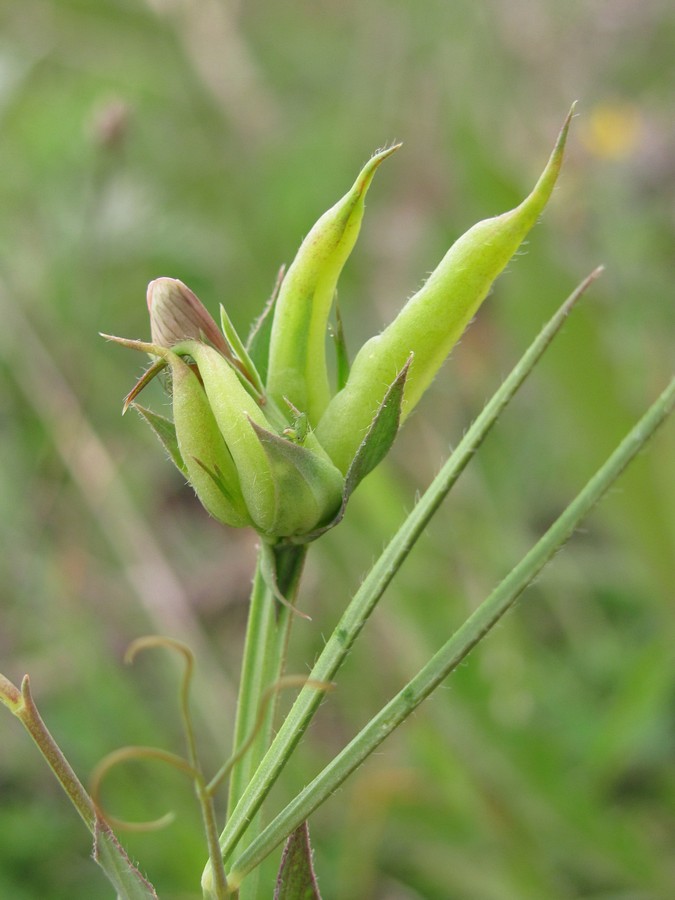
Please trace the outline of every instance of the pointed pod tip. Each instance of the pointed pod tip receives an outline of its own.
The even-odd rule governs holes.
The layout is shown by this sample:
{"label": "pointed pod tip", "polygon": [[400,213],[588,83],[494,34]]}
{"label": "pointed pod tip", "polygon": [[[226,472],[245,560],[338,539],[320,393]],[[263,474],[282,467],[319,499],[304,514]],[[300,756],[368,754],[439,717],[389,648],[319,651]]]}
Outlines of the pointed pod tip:
{"label": "pointed pod tip", "polygon": [[542,212],[554,188],[561,170],[569,130],[576,106],[576,100],[570,108],[559,133],[553,150],[543,171],[533,190],[520,206],[506,215],[518,214],[527,209],[534,210],[537,216]]}
{"label": "pointed pod tip", "polygon": [[388,147],[377,150],[371,157],[362,169],[352,190],[356,191],[357,195],[363,194],[369,187],[375,172],[381,163],[395,152],[402,146],[401,141]]}
{"label": "pointed pod tip", "polygon": [[378,163],[390,156],[403,146],[403,142],[397,141],[390,145],[386,145],[376,150],[370,160],[377,160]]}
{"label": "pointed pod tip", "polygon": [[402,142],[398,142],[389,146],[385,145],[385,146],[375,151],[364,168],[363,173],[361,174],[371,173],[386,159],[395,153],[402,146]]}
{"label": "pointed pod tip", "polygon": [[571,105],[561,129],[552,155],[554,159],[561,159],[565,146],[571,122],[576,113],[578,102],[575,100]]}

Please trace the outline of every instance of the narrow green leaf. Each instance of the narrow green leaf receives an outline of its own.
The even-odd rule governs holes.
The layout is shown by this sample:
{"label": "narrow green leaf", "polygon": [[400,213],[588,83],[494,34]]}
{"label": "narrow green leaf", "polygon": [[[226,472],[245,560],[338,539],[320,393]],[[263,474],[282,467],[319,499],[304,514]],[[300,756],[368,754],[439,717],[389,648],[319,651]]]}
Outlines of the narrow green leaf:
{"label": "narrow green leaf", "polygon": [[313,854],[310,842],[308,823],[304,821],[288,838],[283,852],[274,895],[274,900],[321,900],[317,882],[313,867]]}
{"label": "narrow green leaf", "polygon": [[118,900],[158,900],[158,896],[153,886],[139,871],[133,864],[112,831],[101,819],[97,819],[95,828],[93,857],[114,887],[117,893]]}
{"label": "narrow green leaf", "polygon": [[257,865],[294,829],[331,796],[350,774],[435,690],[497,623],[549,561],[569,539],[585,518],[665,420],[675,405],[675,377],[637,424],[544,535],[468,619],[404,687],[287,807],[277,817],[234,863],[232,870],[233,884],[239,884],[245,873]]}
{"label": "narrow green leaf", "polygon": [[0,675],[0,700],[20,721],[37,746],[47,764],[77,811],[94,840],[93,856],[115,888],[120,900],[156,900],[157,896],[152,886],[135,867],[107,823],[99,816],[94,802],[82,784],[43,720],[33,698],[28,674],[23,678],[20,690],[4,676]]}
{"label": "narrow green leaf", "polygon": [[281,266],[273,291],[262,312],[253,323],[246,342],[246,349],[254,363],[263,382],[266,383],[268,372],[270,339],[273,321],[273,314],[279,290],[285,274],[285,266]]}
{"label": "narrow green leaf", "polygon": [[[532,370],[584,291],[601,270],[596,270],[570,296],[545,326],[478,417],[368,574],[352,599],[313,667],[310,678],[319,682],[330,682],[348,654],[351,647],[385,590],[445,497],[457,480],[500,415]],[[267,754],[251,778],[236,807],[231,813],[220,840],[223,857],[226,861],[247,827],[248,823],[271,789],[321,702],[322,695],[310,687],[303,689],[280,728]],[[293,828],[289,828],[279,839],[284,839]]]}
{"label": "narrow green leaf", "polygon": [[237,332],[223,305],[220,305],[221,325],[224,334],[236,357],[242,364],[251,383],[261,397],[264,392],[263,383],[254,363],[245,346]]}
{"label": "narrow green leaf", "polygon": [[665,420],[675,405],[675,377],[633,429],[533,548],[417,674],[365,727],[352,741],[276,818],[232,865],[232,884],[239,884],[247,872],[258,865],[279,843],[335,792],[344,781],[457,667],[503,616],[549,561],[572,535],[582,521],[604,495]]}
{"label": "narrow green leaf", "polygon": [[[271,702],[264,704],[264,697],[271,687],[279,682],[287,649],[291,616],[287,608],[276,604],[262,573],[262,557],[260,553],[251,596],[242,664],[233,740],[234,759],[223,767],[229,769],[229,791],[227,816],[236,805],[271,741],[276,709],[276,692]],[[293,603],[295,598],[306,554],[306,548],[285,544],[271,548],[277,558],[273,565],[279,590]],[[202,875],[202,888],[206,896],[211,896],[215,879],[213,865],[209,860]],[[249,821],[250,833],[257,834],[261,828],[260,817],[254,815]],[[263,705],[265,709],[265,720],[262,727],[257,724]],[[249,740],[251,735],[256,735],[252,744]],[[240,754],[242,746],[247,748],[244,754]],[[219,782],[220,772],[214,781]]]}
{"label": "narrow green leaf", "polygon": [[349,467],[346,478],[346,492],[348,497],[363,479],[382,461],[389,451],[395,439],[401,419],[403,398],[406,381],[412,361],[412,353],[388,389]]}

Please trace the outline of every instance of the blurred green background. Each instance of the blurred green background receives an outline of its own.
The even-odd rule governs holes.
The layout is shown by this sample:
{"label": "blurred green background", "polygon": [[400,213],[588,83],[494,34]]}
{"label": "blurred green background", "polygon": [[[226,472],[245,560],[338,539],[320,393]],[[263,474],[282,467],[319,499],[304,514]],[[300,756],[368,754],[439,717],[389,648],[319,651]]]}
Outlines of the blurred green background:
{"label": "blurred green background", "polygon": [[[672,361],[675,205],[675,7],[666,0],[389,2],[172,0],[3,0],[0,18],[0,671],[17,681],[28,671],[43,715],[84,780],[103,754],[134,742],[182,750],[175,697],[178,669],[159,652],[124,668],[122,652],[135,636],[158,631],[185,639],[198,653],[197,711],[205,764],[214,768],[227,753],[255,539],[210,522],[141,421],[120,417],[121,400],[140,371],[138,356],[103,342],[98,331],[146,338],[145,285],[160,274],[184,279],[214,313],[221,300],[244,332],[315,218],[345,191],[372,150],[397,138],[405,146],[378,174],[370,193],[362,237],[341,281],[340,300],[351,352],[387,322],[457,236],[475,221],[514,206],[534,183],[572,99],[580,100],[563,177],[543,221],[496,288],[398,442],[389,461],[360,488],[342,525],[311,551],[301,602],[314,620],[295,625],[289,670],[303,673],[369,565],[481,406],[555,307],[598,262],[608,268],[450,496],[364,632],[269,807],[270,813],[317,772],[428,657],[532,544],[665,384]],[[675,444],[672,424],[663,432],[514,611],[433,699],[313,818],[316,863],[325,900],[591,900],[664,900],[675,896]],[[0,898],[109,898],[113,893],[89,858],[89,838],[18,723],[7,712],[0,715]],[[196,898],[204,852],[190,786],[160,767],[129,766],[111,776],[105,800],[115,814],[143,820],[177,809],[177,822],[161,833],[124,838],[163,898]],[[271,897],[275,858],[266,872],[264,897]]]}

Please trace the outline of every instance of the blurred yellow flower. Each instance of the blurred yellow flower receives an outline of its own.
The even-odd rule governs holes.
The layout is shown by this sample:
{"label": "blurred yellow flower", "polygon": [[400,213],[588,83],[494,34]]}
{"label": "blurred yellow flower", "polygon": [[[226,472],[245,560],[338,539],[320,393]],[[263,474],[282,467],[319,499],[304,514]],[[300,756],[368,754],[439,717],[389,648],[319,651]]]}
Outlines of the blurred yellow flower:
{"label": "blurred yellow flower", "polygon": [[582,134],[583,143],[592,154],[600,159],[619,160],[624,159],[632,155],[639,143],[644,128],[639,111],[629,103],[617,103],[598,104],[591,112]]}

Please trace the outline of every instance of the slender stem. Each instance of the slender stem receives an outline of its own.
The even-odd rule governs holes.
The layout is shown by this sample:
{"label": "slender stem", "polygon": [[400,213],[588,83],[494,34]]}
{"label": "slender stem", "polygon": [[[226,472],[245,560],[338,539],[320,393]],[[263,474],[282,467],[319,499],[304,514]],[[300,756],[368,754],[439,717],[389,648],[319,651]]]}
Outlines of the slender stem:
{"label": "slender stem", "polygon": [[[289,634],[293,613],[289,608],[278,602],[263,576],[262,553],[261,549],[253,583],[242,667],[233,742],[233,754],[249,740],[248,750],[233,764],[230,774],[228,802],[228,817],[238,803],[250,779],[271,743],[277,703],[275,694],[266,704],[261,726],[259,715],[266,690],[280,680],[283,671]],[[274,549],[278,588],[290,603],[294,600],[306,554],[305,546],[281,546]],[[248,821],[247,840],[252,839],[261,830],[261,824],[254,812]],[[203,889],[213,890],[213,866],[208,863],[202,881]],[[255,896],[255,887],[249,880],[245,889],[250,896]]]}
{"label": "slender stem", "polygon": [[[439,506],[466,466],[501,413],[533,368],[583,292],[602,270],[595,270],[570,296],[545,326],[505,381],[493,396],[375,564],[351,601],[319,657],[309,677],[311,683],[327,683],[331,681],[378,601]],[[228,859],[255,812],[268,794],[321,702],[322,693],[309,685],[301,692],[280,728],[269,750],[248,783],[221,836],[220,843],[223,859]]]}
{"label": "slender stem", "polygon": [[[268,647],[276,628],[275,601],[266,585],[258,562],[252,588],[240,681],[233,741],[233,753],[242,745],[254,727],[258,713],[259,702],[266,685],[264,678],[265,660]],[[233,765],[230,775],[227,813],[229,817],[248,781],[256,752],[252,746],[249,753]]]}
{"label": "slender stem", "polygon": [[195,787],[201,811],[207,842],[210,865],[213,873],[213,886],[211,890],[211,896],[216,900],[222,900],[231,894],[228,890],[228,883],[219,851],[218,834],[213,796],[209,791],[201,769],[199,769],[195,778]]}
{"label": "slender stem", "polygon": [[173,650],[181,655],[185,666],[179,692],[179,705],[187,751],[187,761],[151,747],[149,754],[142,752],[143,748],[126,748],[109,756],[96,769],[94,800],[98,796],[101,778],[112,766],[122,759],[146,756],[163,759],[183,771],[187,771],[192,779],[202,816],[212,873],[211,883],[208,893],[210,900],[223,900],[230,894],[218,842],[218,831],[213,794],[205,778],[197,750],[197,742],[191,713],[190,696],[194,670],[194,656],[190,648],[181,641],[165,636],[150,635],[134,640],[124,656],[127,663],[133,662],[139,651],[160,647]]}
{"label": "slender stem", "polygon": [[45,724],[37,708],[31,693],[29,675],[24,676],[20,690],[4,676],[0,675],[0,700],[20,721],[32,738],[93,837],[94,841],[93,857],[115,887],[117,896],[133,900],[157,900],[157,895],[153,887],[134,866],[107,823],[97,812],[96,805],[80,781]]}
{"label": "slender stem", "polygon": [[95,836],[97,816],[93,802],[51,734],[39,713],[32,696],[29,677],[25,675],[21,688],[21,704],[13,710],[32,738],[90,832]]}
{"label": "slender stem", "polygon": [[532,549],[421,670],[365,727],[339,755],[288,805],[234,863],[229,877],[234,887],[341,785],[344,781],[419,705],[461,662],[473,648],[492,628],[566,541],[667,417],[675,404],[675,378],[605,463]]}
{"label": "slender stem", "polygon": [[[277,704],[274,698],[268,704],[263,726],[256,726],[264,692],[279,680],[283,670],[292,615],[291,611],[276,600],[263,577],[259,558],[252,590],[240,683],[233,743],[233,753],[256,731],[255,737],[246,753],[233,767],[230,775],[228,805],[228,818],[238,802],[252,774],[270,743]],[[276,552],[278,587],[291,603],[297,588],[306,552],[306,547],[290,547]]]}

